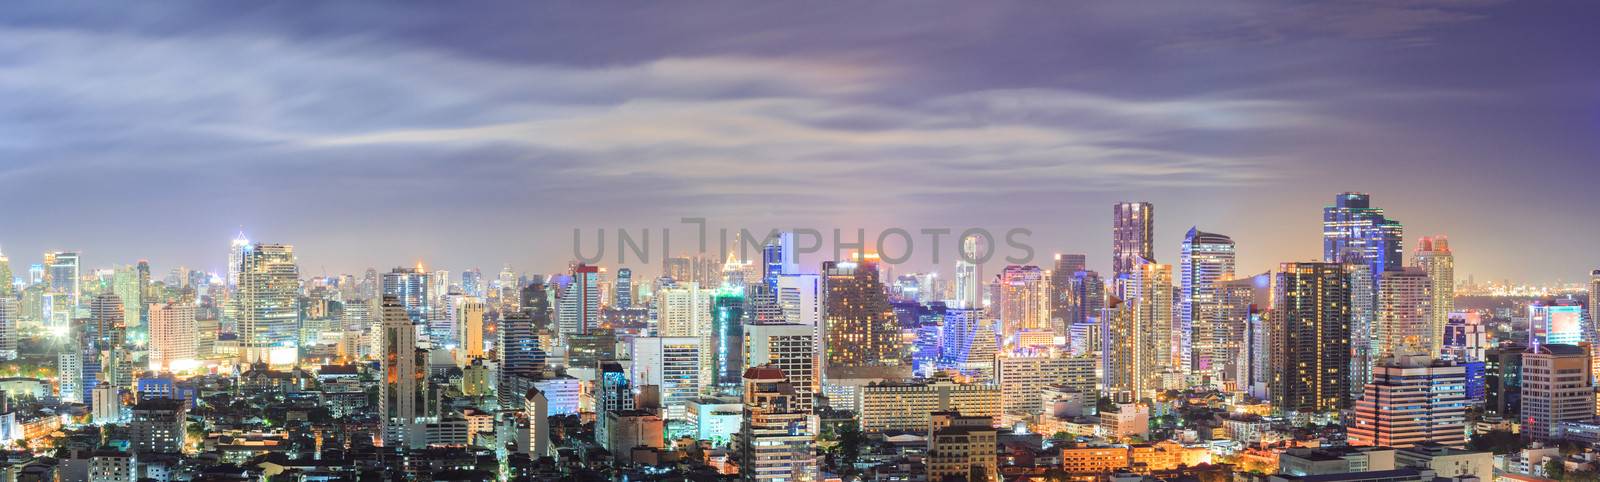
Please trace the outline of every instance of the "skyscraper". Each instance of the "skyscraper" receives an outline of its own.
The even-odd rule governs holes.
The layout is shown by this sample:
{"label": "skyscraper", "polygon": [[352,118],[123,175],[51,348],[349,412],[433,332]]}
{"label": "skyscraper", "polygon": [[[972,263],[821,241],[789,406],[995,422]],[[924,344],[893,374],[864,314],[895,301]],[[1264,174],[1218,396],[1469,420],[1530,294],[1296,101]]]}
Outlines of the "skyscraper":
{"label": "skyscraper", "polygon": [[299,313],[297,299],[299,286],[298,269],[292,246],[277,244],[251,244],[244,254],[241,266],[238,303],[238,320],[239,358],[242,362],[273,361],[270,357],[273,348],[282,347],[293,348],[296,338]]}
{"label": "skyscraper", "polygon": [[794,402],[797,409],[809,413],[813,406],[814,394],[819,391],[816,348],[816,327],[797,324],[746,324],[745,331],[748,349],[746,366],[752,367],[765,365],[781,370],[794,387],[796,392]]}
{"label": "skyscraper", "polygon": [[524,292],[533,296],[524,296],[525,309],[515,312],[503,314],[497,329],[497,344],[496,351],[499,358],[498,380],[500,408],[509,409],[522,405],[521,394],[512,389],[519,386],[519,378],[526,381],[536,380],[545,368],[545,352],[540,348],[539,329],[549,325],[549,312],[546,285],[541,282],[534,282]]}
{"label": "skyscraper", "polygon": [[9,258],[0,251],[0,298],[10,299],[16,296],[14,275],[10,266]]}
{"label": "skyscraper", "polygon": [[572,335],[586,334],[600,327],[600,313],[599,268],[584,264],[578,264],[571,269],[572,282],[561,294],[558,307],[558,326],[561,343],[566,346],[568,338]]}
{"label": "skyscraper", "polygon": [[381,369],[381,384],[378,410],[383,420],[382,441],[385,447],[406,447],[426,442],[414,440],[417,434],[415,429],[422,421],[422,411],[427,404],[423,387],[426,383],[426,361],[417,348],[417,337],[416,326],[401,299],[393,295],[385,294],[382,299],[381,306],[383,348],[379,358]]}
{"label": "skyscraper", "polygon": [[1432,282],[1426,272],[1418,268],[1408,268],[1396,271],[1390,271],[1380,274],[1378,285],[1378,307],[1375,333],[1380,340],[1380,354],[1400,353],[1402,344],[1415,350],[1436,358],[1439,354],[1442,341],[1442,326],[1436,336],[1432,323],[1433,305]]}
{"label": "skyscraper", "polygon": [[[1008,265],[1000,273],[1001,296],[999,302],[999,313],[1003,329],[1002,336],[1010,343],[1015,343],[1020,332],[1037,332],[1050,328],[1048,307],[1048,290],[1042,270],[1037,266]],[[1056,334],[1064,336],[1064,332]]]}
{"label": "skyscraper", "polygon": [[1218,353],[1218,347],[1229,342],[1232,331],[1226,326],[1227,320],[1223,319],[1221,289],[1218,284],[1234,278],[1235,256],[1235,245],[1232,239],[1223,235],[1203,232],[1191,227],[1182,244],[1180,257],[1179,314],[1186,332],[1191,333],[1191,370],[1203,373],[1210,373],[1224,362],[1214,358]]}
{"label": "skyscraper", "polygon": [[1122,202],[1114,205],[1113,254],[1113,268],[1114,278],[1119,280],[1130,274],[1136,267],[1141,259],[1155,262],[1154,252],[1153,205],[1147,202]]}
{"label": "skyscraper", "polygon": [[484,320],[487,305],[480,299],[473,296],[462,296],[454,299],[458,334],[458,349],[464,361],[485,357]]}
{"label": "skyscraper", "polygon": [[1068,327],[1080,321],[1075,316],[1079,302],[1074,295],[1072,288],[1072,280],[1076,273],[1086,270],[1086,256],[1081,254],[1065,254],[1057,253],[1054,257],[1054,263],[1049,278],[1049,286],[1050,316],[1052,321]]}
{"label": "skyscraper", "polygon": [[763,246],[762,259],[763,279],[769,288],[776,290],[779,276],[789,274],[795,274],[799,272],[796,257],[794,251],[794,232],[785,231],[780,233]]}
{"label": "skyscraper", "polygon": [[709,334],[709,347],[712,358],[711,370],[713,383],[720,388],[731,390],[738,387],[744,371],[744,350],[745,298],[743,290],[737,286],[725,285],[712,294],[712,328]]}
{"label": "skyscraper", "polygon": [[1318,413],[1336,411],[1348,406],[1350,398],[1348,370],[1350,366],[1350,280],[1343,265],[1336,263],[1281,263],[1275,284],[1273,313],[1269,330],[1271,355],[1272,377],[1269,390],[1274,407],[1291,412]]}
{"label": "skyscraper", "polygon": [[1571,300],[1559,299],[1551,301],[1535,301],[1529,305],[1528,328],[1529,339],[1527,345],[1532,346],[1543,344],[1564,344],[1575,345],[1583,341],[1582,319],[1583,311],[1581,306]]}
{"label": "skyscraper", "polygon": [[743,402],[738,451],[741,479],[745,481],[782,481],[809,482],[818,478],[813,446],[816,430],[811,425],[810,412],[800,406],[795,386],[780,369],[763,366],[749,368],[743,374]]}
{"label": "skyscraper", "polygon": [[414,268],[396,267],[391,271],[382,275],[381,285],[381,295],[396,297],[413,321],[417,323],[427,323],[432,317],[434,297],[431,292],[433,285],[430,281],[429,275],[420,264]]}
{"label": "skyscraper", "polygon": [[1600,269],[1596,269],[1590,272],[1591,278],[1589,284],[1589,300],[1588,304],[1591,323],[1596,326],[1600,326]]}
{"label": "skyscraper", "polygon": [[1086,323],[1092,318],[1098,317],[1102,309],[1107,306],[1106,299],[1105,284],[1096,271],[1080,271],[1073,274],[1070,282],[1071,296],[1075,302],[1073,307],[1074,311],[1071,315],[1070,324]]}
{"label": "skyscraper", "polygon": [[910,372],[910,364],[903,361],[907,354],[904,349],[899,325],[888,302],[885,290],[879,280],[878,259],[876,255],[864,255],[853,261],[831,261],[823,263],[823,274],[826,286],[825,324],[823,328],[823,352],[827,378],[888,378],[903,377]]}
{"label": "skyscraper", "polygon": [[81,305],[81,275],[79,254],[75,252],[52,252],[46,254],[47,275],[50,282],[50,292],[66,296],[68,305],[74,310]]}
{"label": "skyscraper", "polygon": [[18,326],[21,316],[19,303],[11,297],[0,297],[0,360],[15,360],[18,356]]}
{"label": "skyscraper", "polygon": [[486,294],[484,288],[482,272],[477,268],[471,268],[461,272],[461,289],[464,294],[482,299]]}
{"label": "skyscraper", "polygon": [[634,298],[633,282],[631,269],[627,268],[620,268],[617,272],[615,283],[615,300],[613,304],[620,309],[627,309],[632,306]]}
{"label": "skyscraper", "polygon": [[227,280],[227,287],[230,289],[236,289],[239,285],[245,255],[249,250],[250,243],[242,231],[231,241],[228,258]]}
{"label": "skyscraper", "polygon": [[820,326],[822,315],[822,299],[824,295],[820,276],[816,274],[787,274],[780,277],[778,284],[778,300],[785,322],[815,327]]}
{"label": "skyscraper", "polygon": [[1442,340],[1449,314],[1454,311],[1454,259],[1448,244],[1447,238],[1443,236],[1430,237],[1422,237],[1413,258],[1415,264],[1425,272],[1430,280],[1431,304],[1431,327],[1434,340]]}
{"label": "skyscraper", "polygon": [[982,264],[973,262],[980,260],[980,253],[986,253],[984,244],[979,236],[972,236],[961,239],[961,251],[963,255],[957,258],[955,272],[955,292],[954,301],[957,308],[982,308],[982,292],[983,283]]}
{"label": "skyscraper", "polygon": [[1180,334],[1174,329],[1172,273],[1172,265],[1158,264],[1141,258],[1140,262],[1133,267],[1126,285],[1126,300],[1140,336],[1121,341],[1138,345],[1141,356],[1145,357],[1142,363],[1143,370],[1137,373],[1153,379],[1146,388],[1160,387],[1159,379],[1162,371],[1181,370],[1184,366],[1181,362],[1186,355],[1182,347]]}
{"label": "skyscraper", "polygon": [[1397,221],[1388,219],[1381,208],[1371,207],[1369,194],[1346,192],[1336,196],[1335,205],[1324,207],[1324,262],[1342,262],[1345,258],[1345,253],[1359,253],[1369,266],[1374,277],[1383,271],[1396,270],[1401,268],[1403,226]]}
{"label": "skyscraper", "polygon": [[687,421],[686,405],[700,396],[702,387],[701,381],[700,340],[694,337],[637,337],[632,340],[631,353],[633,360],[630,379],[635,386],[651,385],[659,387],[663,409],[662,418],[671,421]]}

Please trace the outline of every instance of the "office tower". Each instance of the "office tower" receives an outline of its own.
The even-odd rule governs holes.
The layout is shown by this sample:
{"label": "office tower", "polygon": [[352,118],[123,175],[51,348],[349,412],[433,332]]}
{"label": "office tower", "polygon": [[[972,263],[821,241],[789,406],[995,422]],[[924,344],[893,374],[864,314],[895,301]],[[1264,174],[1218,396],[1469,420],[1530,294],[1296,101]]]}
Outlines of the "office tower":
{"label": "office tower", "polygon": [[251,244],[245,251],[241,265],[238,302],[237,329],[239,344],[239,360],[245,363],[271,360],[272,349],[280,347],[294,347],[298,322],[298,269],[292,246],[277,244]]}
{"label": "office tower", "polygon": [[1043,331],[1049,328],[1048,291],[1042,270],[1036,266],[1007,265],[1000,274],[1001,292],[999,311],[1003,329],[1002,336],[1010,343],[1015,343],[1019,333]]}
{"label": "office tower", "polygon": [[454,308],[456,313],[458,349],[463,361],[481,358],[485,357],[484,318],[487,306],[481,299],[474,296],[455,297]]}
{"label": "office tower", "polygon": [[1600,326],[1600,269],[1591,271],[1591,278],[1589,284],[1589,300],[1588,304],[1591,323],[1595,326]]}
{"label": "office tower", "polygon": [[910,368],[901,339],[901,330],[887,299],[885,289],[879,281],[878,259],[876,255],[865,255],[854,261],[832,261],[822,264],[826,292],[825,323],[822,330],[825,378],[890,378],[907,376]]}
{"label": "office tower", "polygon": [[994,482],[1001,479],[998,469],[998,459],[995,448],[998,442],[998,432],[991,424],[991,417],[965,416],[958,412],[939,412],[930,417],[926,463],[928,481],[940,481],[952,478],[973,482]]}
{"label": "office tower", "polygon": [[424,445],[426,440],[417,440],[416,428],[425,421],[423,411],[428,405],[426,400],[427,368],[426,352],[418,350],[416,326],[402,300],[397,296],[385,294],[382,299],[381,307],[383,347],[380,358],[381,386],[379,393],[379,412],[383,422],[382,441],[384,447],[404,447]]}
{"label": "office tower", "polygon": [[48,269],[47,274],[50,284],[50,292],[67,297],[67,305],[74,309],[81,305],[81,271],[79,254],[75,252],[52,252],[45,255],[46,263]]}
{"label": "office tower", "polygon": [[478,268],[471,268],[461,272],[461,289],[464,294],[482,299],[486,294],[484,287],[483,276],[481,272]]}
{"label": "office tower", "polygon": [[1581,306],[1571,300],[1559,299],[1551,301],[1536,301],[1530,304],[1528,320],[1528,345],[1553,344],[1564,344],[1575,345],[1583,341],[1582,318],[1583,311]]}
{"label": "office tower", "polygon": [[1383,209],[1371,207],[1369,194],[1347,192],[1336,195],[1335,204],[1324,208],[1324,262],[1341,262],[1346,259],[1346,253],[1358,253],[1371,269],[1371,275],[1376,276],[1381,272],[1401,269],[1403,226],[1397,221],[1386,218]]}
{"label": "office tower", "polygon": [[656,293],[657,315],[657,336],[668,337],[700,337],[709,332],[711,327],[711,291],[701,289],[695,282],[683,282],[673,287],[660,290]]}
{"label": "office tower", "polygon": [[1070,281],[1071,297],[1075,302],[1073,308],[1075,312],[1071,314],[1070,323],[1083,323],[1092,318],[1098,317],[1102,309],[1106,307],[1105,284],[1096,271],[1080,271],[1072,274]]}
{"label": "office tower", "polygon": [[1054,263],[1049,278],[1050,319],[1055,323],[1068,327],[1083,320],[1076,319],[1077,306],[1080,302],[1073,296],[1072,279],[1076,273],[1086,270],[1086,256],[1081,254],[1065,254],[1057,253],[1054,257]]}
{"label": "office tower", "polygon": [[139,284],[139,273],[134,265],[126,265],[115,269],[113,274],[112,291],[123,303],[124,312],[123,316],[124,320],[133,320],[148,319],[148,305],[144,300],[144,287]]}
{"label": "office tower", "polygon": [[[1140,355],[1145,358],[1141,365],[1146,368],[1138,373],[1158,378],[1162,370],[1182,370],[1185,352],[1182,348],[1180,334],[1174,329],[1173,304],[1172,265],[1158,264],[1141,259],[1133,268],[1124,289],[1127,296],[1126,301],[1131,309],[1134,323],[1138,326],[1138,336],[1125,342],[1137,345]],[[1151,387],[1160,386],[1158,382]]]}
{"label": "office tower", "polygon": [[1384,272],[1379,275],[1376,333],[1380,341],[1380,354],[1399,353],[1402,345],[1412,347],[1412,351],[1420,351],[1430,356],[1437,356],[1440,352],[1440,344],[1442,340],[1442,329],[1436,334],[1432,323],[1433,307],[1432,283],[1426,271],[1416,268],[1406,268],[1401,270]]}
{"label": "office tower", "polygon": [[1214,358],[1219,352],[1219,346],[1227,344],[1231,333],[1223,316],[1222,298],[1219,283],[1234,278],[1235,245],[1232,239],[1224,235],[1202,232],[1192,227],[1186,235],[1181,247],[1179,270],[1179,316],[1184,329],[1179,331],[1191,334],[1191,370],[1200,373],[1213,374],[1225,361]]}
{"label": "office tower", "polygon": [[498,378],[500,409],[507,410],[520,406],[523,402],[517,399],[521,394],[506,388],[518,386],[517,379],[533,380],[539,378],[545,367],[545,353],[540,347],[539,329],[549,324],[549,311],[545,285],[541,282],[529,284],[527,292],[531,294],[525,302],[530,306],[520,311],[503,314],[496,331],[497,339],[496,351],[499,358]]}
{"label": "office tower", "polygon": [[391,272],[383,274],[381,282],[381,294],[385,296],[393,296],[400,302],[413,322],[421,324],[427,323],[432,317],[432,303],[434,299],[430,292],[432,288],[428,274],[420,264],[414,268],[396,267]]}
{"label": "office tower", "polygon": [[822,301],[823,297],[821,277],[815,274],[784,274],[778,279],[778,302],[783,313],[784,322],[815,327],[819,326],[822,318]]}
{"label": "office tower", "polygon": [[981,254],[988,253],[989,249],[979,236],[971,236],[961,239],[961,250],[962,256],[958,256],[955,269],[955,291],[954,301],[957,308],[981,308],[982,297],[981,293],[984,281],[982,265],[975,262],[983,259]]}
{"label": "office tower", "polygon": [[662,401],[664,419],[671,421],[682,421],[688,419],[684,409],[687,403],[699,397],[703,386],[701,382],[700,339],[693,337],[637,337],[632,340],[630,353],[632,357],[630,381],[637,386],[658,386]]}
{"label": "office tower", "polygon": [[1435,341],[1442,339],[1445,325],[1447,324],[1449,314],[1454,311],[1454,259],[1448,244],[1447,238],[1443,236],[1422,237],[1412,259],[1416,266],[1426,273],[1430,281],[1431,303],[1432,310],[1431,323]]}
{"label": "office tower", "polygon": [[1486,389],[1485,412],[1496,415],[1506,420],[1516,420],[1520,418],[1522,361],[1523,353],[1527,350],[1527,346],[1515,343],[1509,343],[1486,350],[1485,355],[1485,385]]}
{"label": "office tower", "polygon": [[601,318],[598,267],[582,264],[578,264],[571,269],[572,282],[560,295],[558,310],[558,335],[562,345],[566,345],[571,335],[581,335],[599,329]]}
{"label": "office tower", "polygon": [[1217,319],[1212,336],[1215,342],[1209,355],[1214,366],[1212,371],[1225,382],[1231,382],[1235,389],[1243,391],[1248,390],[1252,371],[1249,329],[1253,315],[1264,311],[1270,304],[1272,275],[1268,273],[1216,282],[1217,310]]}
{"label": "office tower", "polygon": [[1146,202],[1122,202],[1114,205],[1113,252],[1113,270],[1114,278],[1119,280],[1131,274],[1143,260],[1154,263],[1155,259],[1154,255],[1153,204]]}
{"label": "office tower", "polygon": [[1271,322],[1269,328],[1272,376],[1269,392],[1274,406],[1288,412],[1331,412],[1347,407],[1350,399],[1349,379],[1350,355],[1350,280],[1343,265],[1336,263],[1282,263],[1276,279]]}
{"label": "office tower", "polygon": [[744,346],[745,300],[743,289],[732,285],[725,285],[712,294],[712,325],[707,345],[711,352],[711,383],[717,387],[731,390],[738,387],[744,371]]}
{"label": "office tower", "polygon": [[0,299],[10,299],[16,296],[14,275],[11,270],[9,258],[0,251]]}
{"label": "office tower", "polygon": [[1540,442],[1551,442],[1562,438],[1559,421],[1585,421],[1593,418],[1595,411],[1595,382],[1590,367],[1590,354],[1587,348],[1573,345],[1551,343],[1530,346],[1522,356],[1521,387],[1521,432],[1526,440]]}
{"label": "office tower", "polygon": [[240,280],[240,275],[243,269],[244,258],[249,250],[250,243],[241,230],[237,235],[230,243],[228,258],[227,277],[226,282],[229,289],[235,289],[239,286]]}
{"label": "office tower", "polygon": [[[941,329],[939,357],[935,367],[940,370],[956,370],[966,375],[973,375],[970,365],[980,365],[990,362],[979,353],[975,354],[974,346],[980,344],[985,331],[981,327],[985,322],[980,309],[960,308],[947,308],[944,313]],[[991,339],[988,344],[992,346],[996,343]],[[994,332],[988,331],[990,338]]]}
{"label": "office tower", "polygon": [[180,399],[162,398],[151,398],[138,401],[132,408],[128,425],[130,448],[134,453],[143,454],[179,453],[183,450],[186,434],[186,402]]}
{"label": "office tower", "polygon": [[814,452],[814,438],[817,432],[811,424],[810,412],[800,405],[795,385],[785,377],[784,370],[764,366],[748,368],[742,376],[743,390],[738,456],[741,481],[785,481],[809,482],[817,479],[817,468]]}
{"label": "office tower", "polygon": [[0,361],[7,360],[15,360],[18,356],[18,324],[21,318],[20,305],[16,300],[9,297],[0,297]]}
{"label": "office tower", "polygon": [[196,306],[191,303],[180,301],[173,301],[164,303],[154,304],[149,308],[150,317],[149,330],[149,355],[150,366],[163,370],[168,370],[197,359],[196,351],[197,343]]}
{"label": "office tower", "polygon": [[816,354],[816,327],[797,324],[746,324],[745,331],[748,349],[746,365],[751,367],[764,366],[779,369],[794,387],[795,393],[793,402],[796,409],[809,413],[813,407],[814,395],[820,388],[818,376]]}
{"label": "office tower", "polygon": [[124,422],[122,410],[123,406],[118,388],[114,384],[102,382],[92,390],[91,399],[92,418],[95,425],[120,424]]}
{"label": "office tower", "polygon": [[782,275],[799,274],[798,263],[794,250],[794,232],[785,231],[770,240],[763,246],[762,259],[763,279],[769,288],[776,290],[778,286],[778,280]]}
{"label": "office tower", "polygon": [[614,305],[620,309],[627,309],[632,307],[633,301],[635,296],[633,287],[632,272],[630,268],[620,268],[617,272],[615,283],[615,298]]}
{"label": "office tower", "polygon": [[1462,449],[1466,442],[1466,416],[1469,403],[1465,392],[1466,370],[1462,365],[1443,360],[1434,360],[1429,354],[1405,353],[1386,356],[1375,369],[1373,381],[1365,386],[1363,397],[1354,402],[1354,421],[1347,429],[1350,445],[1408,448],[1429,442]]}
{"label": "office tower", "polygon": [[90,302],[90,318],[93,323],[91,327],[93,331],[93,343],[96,348],[102,350],[120,349],[123,343],[126,325],[122,300],[114,294],[108,293],[102,293],[94,297]]}
{"label": "office tower", "polygon": [[930,380],[887,381],[860,387],[860,425],[863,432],[880,433],[886,431],[911,431],[927,426],[933,413],[948,411],[958,411],[965,414],[993,419],[1001,415],[1001,391],[998,385],[990,383],[959,383],[949,378],[940,377]]}

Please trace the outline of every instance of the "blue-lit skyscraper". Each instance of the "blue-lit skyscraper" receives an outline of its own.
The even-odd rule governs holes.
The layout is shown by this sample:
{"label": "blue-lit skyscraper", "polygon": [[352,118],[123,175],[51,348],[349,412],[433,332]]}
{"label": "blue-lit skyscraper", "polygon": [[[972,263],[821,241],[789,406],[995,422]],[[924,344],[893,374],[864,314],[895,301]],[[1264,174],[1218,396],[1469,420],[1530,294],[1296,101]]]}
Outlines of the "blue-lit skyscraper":
{"label": "blue-lit skyscraper", "polygon": [[745,296],[742,290],[736,287],[724,286],[712,295],[712,331],[710,344],[714,383],[720,387],[736,388],[742,383],[744,355],[743,351],[744,339],[743,333]]}
{"label": "blue-lit skyscraper", "polygon": [[777,287],[777,279],[784,274],[798,274],[798,267],[794,252],[794,236],[792,232],[785,231],[770,239],[763,247],[763,275],[765,283],[776,293]]}
{"label": "blue-lit skyscraper", "polygon": [[1334,205],[1324,208],[1324,262],[1342,262],[1346,259],[1345,252],[1358,252],[1371,268],[1371,276],[1376,277],[1384,271],[1399,270],[1402,266],[1402,246],[1403,228],[1398,221],[1386,218],[1383,209],[1371,207],[1369,195],[1362,193],[1346,192],[1337,196]]}
{"label": "blue-lit skyscraper", "polygon": [[634,297],[633,292],[632,271],[628,268],[620,268],[617,272],[614,291],[615,295],[614,305],[620,309],[626,309],[631,307]]}

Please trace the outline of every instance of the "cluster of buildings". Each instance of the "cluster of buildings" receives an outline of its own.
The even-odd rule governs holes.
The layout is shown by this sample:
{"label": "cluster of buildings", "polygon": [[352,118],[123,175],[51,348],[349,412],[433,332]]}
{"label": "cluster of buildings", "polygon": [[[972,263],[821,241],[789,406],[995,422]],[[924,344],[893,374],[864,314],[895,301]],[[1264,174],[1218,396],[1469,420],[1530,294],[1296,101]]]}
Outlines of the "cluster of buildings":
{"label": "cluster of buildings", "polygon": [[[430,270],[421,265],[350,275],[304,277],[291,245],[234,240],[225,274],[176,268],[156,279],[148,262],[86,270],[79,252],[51,252],[22,274],[1,254],[0,358],[19,365],[18,377],[0,379],[0,476],[10,480],[491,480],[649,479],[688,475],[731,480],[1181,480],[1223,477],[1259,480],[1457,480],[1547,476],[1553,464],[1585,471],[1583,456],[1544,448],[1600,442],[1596,397],[1598,269],[1587,295],[1517,300],[1517,311],[1456,306],[1454,259],[1446,237],[1423,237],[1407,257],[1403,226],[1361,193],[1343,193],[1323,211],[1323,259],[1282,263],[1269,273],[1239,273],[1234,239],[1194,227],[1183,237],[1175,261],[1157,261],[1154,205],[1135,201],[1114,205],[1110,272],[1092,271],[1084,254],[1056,254],[1047,266],[1007,265],[989,274],[982,238],[962,238],[952,276],[903,272],[869,252],[801,268],[792,234],[777,232],[758,242],[760,258],[669,257],[656,276],[575,262],[555,274]],[[1520,444],[1499,454],[1471,446],[1497,436]]]}

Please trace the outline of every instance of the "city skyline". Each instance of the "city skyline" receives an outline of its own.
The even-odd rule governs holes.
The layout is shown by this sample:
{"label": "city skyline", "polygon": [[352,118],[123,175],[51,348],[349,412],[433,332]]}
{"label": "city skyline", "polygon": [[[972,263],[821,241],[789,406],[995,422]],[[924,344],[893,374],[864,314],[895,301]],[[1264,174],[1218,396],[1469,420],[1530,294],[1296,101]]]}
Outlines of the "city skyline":
{"label": "city skyline", "polygon": [[[1325,5],[1302,9],[1231,2],[1213,5],[945,5],[942,9],[890,3],[846,9],[735,5],[703,15],[675,15],[668,6],[524,5],[444,13],[439,6],[318,6],[328,15],[309,15],[284,5],[225,10],[181,2],[153,7],[108,6],[90,16],[53,3],[28,3],[0,22],[0,52],[10,65],[0,93],[13,101],[0,118],[0,201],[10,206],[0,239],[12,260],[29,260],[48,249],[79,249],[90,267],[135,262],[221,271],[219,251],[241,226],[256,240],[297,245],[307,275],[413,264],[548,271],[566,265],[572,228],[672,227],[685,215],[735,227],[1020,227],[1032,229],[1037,265],[1056,252],[1090,254],[1089,267],[1105,274],[1109,204],[1145,200],[1160,207],[1155,239],[1157,259],[1174,259],[1190,226],[1236,238],[1241,273],[1318,257],[1316,213],[1339,191],[1363,191],[1407,226],[1406,252],[1424,235],[1449,235],[1463,280],[1577,281],[1600,260],[1587,241],[1600,235],[1591,217],[1596,91],[1576,81],[1600,74],[1572,45],[1600,43],[1572,10],[1595,10],[1591,4],[1434,3]],[[636,35],[614,36],[581,27],[601,22]]]}

